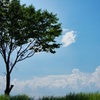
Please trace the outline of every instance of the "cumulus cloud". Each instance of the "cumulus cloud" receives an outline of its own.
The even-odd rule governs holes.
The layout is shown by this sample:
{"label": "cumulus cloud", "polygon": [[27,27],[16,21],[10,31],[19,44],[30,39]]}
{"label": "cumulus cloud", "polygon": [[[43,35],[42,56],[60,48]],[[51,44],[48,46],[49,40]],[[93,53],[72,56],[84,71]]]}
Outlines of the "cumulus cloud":
{"label": "cumulus cloud", "polygon": [[[100,90],[100,66],[98,67],[97,67],[93,73],[84,73],[82,72],[78,69],[73,69],[71,74],[67,75],[69,74],[63,75],[51,75],[43,77],[33,77],[33,79],[28,80],[24,81],[26,80],[20,80],[16,79],[12,80],[12,84],[14,84],[15,85],[12,91],[13,94],[18,94],[23,93],[27,94],[31,96],[37,96],[35,97],[46,95],[66,95],[66,93],[75,92],[94,92]],[[4,81],[5,81],[5,77],[1,76],[0,77],[0,92],[3,91],[3,90],[5,86]]]}
{"label": "cumulus cloud", "polygon": [[68,31],[67,29],[63,29],[64,34],[65,33],[62,38],[61,42],[63,43],[63,47],[66,47],[70,45],[76,41],[76,36],[75,31]]}

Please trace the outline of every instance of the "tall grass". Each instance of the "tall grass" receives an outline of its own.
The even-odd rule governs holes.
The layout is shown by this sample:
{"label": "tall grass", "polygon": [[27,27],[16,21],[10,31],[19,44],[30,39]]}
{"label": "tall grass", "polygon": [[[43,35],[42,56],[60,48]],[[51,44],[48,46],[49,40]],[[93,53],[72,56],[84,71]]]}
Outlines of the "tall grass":
{"label": "tall grass", "polygon": [[26,95],[18,95],[14,96],[12,96],[11,95],[10,100],[31,100],[29,99],[31,98]]}
{"label": "tall grass", "polygon": [[10,100],[10,98],[8,96],[4,95],[0,95],[0,100]]}
{"label": "tall grass", "polygon": [[[45,96],[41,98],[37,99],[38,100],[100,100],[100,93],[96,92],[98,93],[77,93],[79,94],[72,93],[68,94],[65,96],[60,97],[50,96]],[[30,97],[26,95],[22,95],[10,96],[9,97],[5,95],[1,95],[0,98],[0,100],[37,100],[33,98],[30,98]]]}
{"label": "tall grass", "polygon": [[33,100],[35,99],[28,97],[30,96],[25,95],[21,95],[11,96],[1,95],[0,98],[0,100]]}
{"label": "tall grass", "polygon": [[61,97],[53,97],[55,96],[49,97],[47,97],[43,96],[45,97],[38,99],[41,100],[100,100],[100,93],[96,92],[98,93],[82,93],[74,94],[76,93],[71,93],[65,96]]}

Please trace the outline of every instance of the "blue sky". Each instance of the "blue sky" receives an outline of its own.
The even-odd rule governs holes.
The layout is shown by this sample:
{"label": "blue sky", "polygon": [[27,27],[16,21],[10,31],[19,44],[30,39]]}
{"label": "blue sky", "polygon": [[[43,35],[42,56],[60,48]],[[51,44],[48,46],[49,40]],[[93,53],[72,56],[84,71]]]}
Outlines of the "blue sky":
{"label": "blue sky", "polygon": [[[43,95],[47,93],[47,95],[51,93],[51,91],[55,91],[54,94],[67,94],[64,92],[71,92],[69,91],[65,91],[65,88],[74,91],[72,92],[89,91],[100,91],[97,89],[100,89],[99,82],[100,84],[100,79],[98,78],[100,75],[100,67],[98,67],[100,64],[100,31],[99,33],[100,25],[100,0],[49,0],[21,0],[21,3],[24,3],[28,5],[32,4],[34,5],[36,9],[41,9],[45,10],[46,9],[50,12],[52,12],[57,15],[57,16],[62,24],[62,30],[63,28],[62,36],[60,36],[57,40],[63,44],[60,49],[56,50],[56,54],[42,53],[37,54],[35,55],[31,58],[21,62],[17,64],[12,74],[12,81],[13,83],[24,84],[22,88],[23,88],[23,93],[27,93],[31,95],[30,91],[37,95]],[[3,72],[5,71],[3,62],[1,56],[0,58],[1,62],[0,63],[0,80],[4,79],[4,74]],[[31,87],[32,86],[32,82],[36,85],[33,90],[29,89],[26,84],[29,82]],[[59,91],[58,91],[60,87],[64,87],[61,92]],[[75,83],[76,81],[76,85],[74,84],[77,87],[73,87],[73,82]],[[44,94],[42,94],[41,89],[43,90],[44,88]],[[80,84],[81,88],[82,89],[79,89],[78,84]],[[16,84],[18,88],[22,86]],[[48,86],[52,85],[48,90]],[[87,85],[87,80],[89,80]],[[16,94],[14,90],[12,91]],[[48,83],[44,82],[48,81]],[[15,89],[17,89],[16,87],[15,85]],[[27,87],[28,89],[25,88]],[[50,92],[45,92],[48,91]]]}

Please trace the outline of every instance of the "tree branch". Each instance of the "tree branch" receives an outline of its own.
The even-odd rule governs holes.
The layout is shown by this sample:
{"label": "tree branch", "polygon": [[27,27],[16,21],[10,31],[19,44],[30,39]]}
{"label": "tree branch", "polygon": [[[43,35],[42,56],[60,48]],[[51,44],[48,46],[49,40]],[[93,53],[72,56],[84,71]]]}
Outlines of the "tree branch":
{"label": "tree branch", "polygon": [[14,67],[18,61],[17,61],[19,57],[19,54],[22,48],[22,46],[19,47],[21,48],[17,51],[17,55],[15,61],[13,63],[9,72],[11,73]]}
{"label": "tree branch", "polygon": [[19,59],[17,62],[24,60],[27,58],[33,57],[32,56],[36,53],[32,51],[29,53],[24,57]]}
{"label": "tree branch", "polygon": [[2,56],[5,62],[6,63],[7,63],[6,54],[6,52],[4,48],[4,45],[1,45],[1,50],[2,48],[1,52],[2,50],[1,54],[2,52]]}
{"label": "tree branch", "polygon": [[[21,56],[23,53],[26,52],[28,48],[31,46],[32,43],[34,42],[34,40],[30,42],[24,50],[22,51],[20,50],[18,53],[19,53],[19,56]],[[20,51],[21,51],[21,52]]]}
{"label": "tree branch", "polygon": [[12,51],[12,38],[11,41],[9,48],[8,57],[7,62],[10,63],[10,58]]}

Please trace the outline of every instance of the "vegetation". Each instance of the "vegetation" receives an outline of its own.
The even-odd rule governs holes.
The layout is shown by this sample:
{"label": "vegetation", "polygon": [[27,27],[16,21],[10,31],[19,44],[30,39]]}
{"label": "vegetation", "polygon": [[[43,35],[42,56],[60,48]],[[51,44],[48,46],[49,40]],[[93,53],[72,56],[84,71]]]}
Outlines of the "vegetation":
{"label": "vegetation", "polygon": [[36,99],[28,97],[27,95],[23,95],[11,96],[2,95],[0,96],[0,100],[100,100],[100,93],[96,92],[98,93],[82,93],[74,94],[76,93],[71,93],[65,96],[61,97],[47,96],[49,97],[44,96],[43,98]]}
{"label": "vegetation", "polygon": [[18,95],[16,96],[12,96],[11,95],[10,100],[31,100],[31,98],[26,95]]}
{"label": "vegetation", "polygon": [[10,100],[9,97],[9,96],[4,95],[0,95],[0,100]]}
{"label": "vegetation", "polygon": [[73,93],[71,93],[67,95],[62,97],[52,97],[54,96],[50,97],[44,97],[38,100],[100,100],[100,93],[81,93],[77,94]]}
{"label": "vegetation", "polygon": [[61,24],[57,21],[59,20],[55,14],[51,13],[50,13],[46,10],[42,11],[41,9],[37,10],[36,11],[33,5],[27,6],[25,4],[23,5],[20,4],[20,0],[0,0],[0,53],[4,61],[6,70],[5,75],[6,73],[6,87],[5,91],[4,91],[6,95],[9,95],[14,85],[11,85],[10,78],[11,80],[11,74],[14,68],[17,63],[33,56],[35,53],[40,52],[46,52],[55,53],[55,49],[60,47],[60,44],[56,42],[55,38],[62,34]]}

